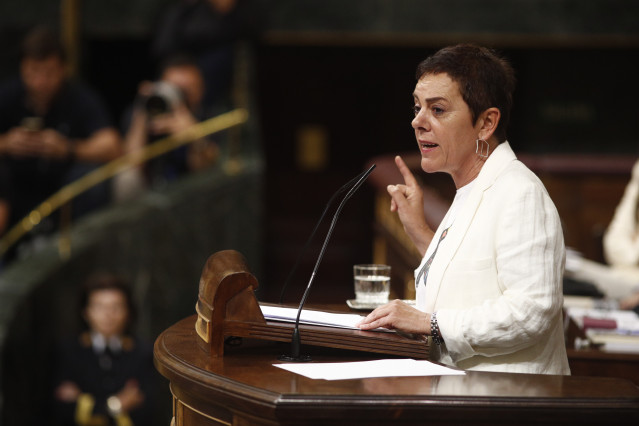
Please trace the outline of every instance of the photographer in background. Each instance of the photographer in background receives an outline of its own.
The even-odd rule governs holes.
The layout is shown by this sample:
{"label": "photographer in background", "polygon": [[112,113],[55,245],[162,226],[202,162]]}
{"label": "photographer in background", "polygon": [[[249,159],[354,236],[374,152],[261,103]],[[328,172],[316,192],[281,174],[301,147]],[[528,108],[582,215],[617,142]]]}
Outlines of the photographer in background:
{"label": "photographer in background", "polygon": [[[125,153],[137,152],[146,145],[164,137],[179,133],[209,117],[202,105],[205,86],[201,71],[195,62],[189,56],[179,55],[171,58],[163,65],[158,82],[145,81],[140,84],[137,97],[131,110],[125,117],[124,131],[125,137]],[[201,139],[156,158],[143,165],[127,170],[114,178],[114,198],[118,201],[125,201],[133,199],[148,187],[161,187],[187,173],[203,169],[216,162],[219,154],[219,148],[214,142],[207,139]]]}
{"label": "photographer in background", "polygon": [[[61,187],[120,154],[120,139],[116,129],[112,127],[103,103],[95,92],[83,84],[68,78],[66,68],[66,55],[58,36],[47,28],[36,28],[27,34],[22,45],[22,54],[19,66],[19,76],[0,85],[0,170],[0,174],[5,181],[0,192],[0,235]],[[74,201],[73,212],[76,217],[102,205],[109,200],[108,186],[98,187]],[[36,231],[44,234],[53,231],[56,227],[55,221],[51,220],[41,223]],[[25,252],[31,247],[24,243]],[[37,238],[32,240],[31,245],[35,244]]]}

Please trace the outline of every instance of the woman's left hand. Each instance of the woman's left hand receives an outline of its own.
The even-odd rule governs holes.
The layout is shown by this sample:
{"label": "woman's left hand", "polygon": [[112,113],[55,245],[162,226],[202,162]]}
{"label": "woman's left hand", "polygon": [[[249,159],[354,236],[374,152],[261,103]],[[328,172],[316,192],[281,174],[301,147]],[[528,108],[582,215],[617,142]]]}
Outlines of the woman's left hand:
{"label": "woman's left hand", "polygon": [[430,314],[422,312],[411,306],[399,300],[395,300],[378,308],[373,311],[364,319],[359,323],[356,326],[363,330],[369,330],[381,327],[389,329],[397,329],[408,333],[423,334],[430,335]]}

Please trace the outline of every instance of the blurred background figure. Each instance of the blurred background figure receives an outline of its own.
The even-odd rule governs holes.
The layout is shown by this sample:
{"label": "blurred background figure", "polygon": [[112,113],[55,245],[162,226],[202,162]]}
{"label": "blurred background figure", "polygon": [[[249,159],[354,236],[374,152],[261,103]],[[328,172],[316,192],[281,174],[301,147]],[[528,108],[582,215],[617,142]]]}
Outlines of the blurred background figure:
{"label": "blurred background figure", "polygon": [[614,267],[626,271],[631,280],[636,282],[634,290],[639,290],[639,218],[638,214],[639,198],[639,160],[633,167],[630,181],[626,187],[624,194],[620,202],[615,211],[612,221],[607,229],[603,239],[604,254],[607,262]]}
{"label": "blurred background figure", "polygon": [[164,11],[152,42],[152,55],[159,61],[181,52],[187,52],[195,58],[202,71],[206,85],[203,102],[207,106],[228,102],[232,80],[235,56],[235,42],[256,37],[265,15],[258,12],[259,0],[178,0]]}
{"label": "blurred background figure", "polygon": [[[112,126],[103,103],[97,94],[85,85],[68,78],[66,70],[66,56],[57,34],[46,28],[36,28],[24,38],[18,77],[4,83],[0,88],[0,174],[4,181],[0,188],[0,235],[53,193],[65,184],[74,180],[103,163],[116,158],[121,152],[120,140],[117,130]],[[74,217],[79,216],[105,204],[109,200],[108,186],[100,186],[77,199],[74,205]],[[39,225],[37,233],[49,233],[55,229],[55,221],[51,219]]]}
{"label": "blurred background figure", "polygon": [[142,425],[151,424],[152,406],[153,399],[151,395],[153,375],[152,351],[151,346],[133,337],[130,328],[136,316],[128,284],[117,277],[105,274],[88,277],[81,295],[81,314],[87,330],[78,336],[62,343],[56,351],[54,369],[54,411],[57,425]]}
{"label": "blurred background figure", "polygon": [[630,180],[616,209],[613,217],[603,236],[603,252],[607,265],[581,257],[579,253],[569,252],[566,265],[566,275],[571,278],[594,284],[603,296],[619,301],[619,307],[623,309],[639,309],[639,161],[638,161],[633,168]]}
{"label": "blurred background figure", "polygon": [[[211,116],[211,111],[206,109],[202,102],[205,89],[205,83],[200,69],[195,61],[188,55],[176,55],[166,60],[162,67],[159,80],[155,82],[141,82],[138,95],[132,107],[125,115],[123,122],[124,144],[126,153],[138,151],[148,144],[164,137],[176,134]],[[218,144],[207,138],[203,138],[152,160],[145,164],[122,173],[114,178],[114,196],[117,201],[131,200],[149,186],[157,187],[176,179],[188,172],[200,170],[212,165],[217,160],[219,152]]]}

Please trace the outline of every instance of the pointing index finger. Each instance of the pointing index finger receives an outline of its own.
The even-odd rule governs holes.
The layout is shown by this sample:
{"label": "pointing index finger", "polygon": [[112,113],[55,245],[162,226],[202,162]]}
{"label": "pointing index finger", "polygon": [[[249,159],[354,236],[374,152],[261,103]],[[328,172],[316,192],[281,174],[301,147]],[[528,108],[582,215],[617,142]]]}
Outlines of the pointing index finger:
{"label": "pointing index finger", "polygon": [[418,186],[417,182],[412,173],[401,157],[399,155],[395,157],[395,162],[398,169],[402,175],[405,184],[410,187],[414,187]]}

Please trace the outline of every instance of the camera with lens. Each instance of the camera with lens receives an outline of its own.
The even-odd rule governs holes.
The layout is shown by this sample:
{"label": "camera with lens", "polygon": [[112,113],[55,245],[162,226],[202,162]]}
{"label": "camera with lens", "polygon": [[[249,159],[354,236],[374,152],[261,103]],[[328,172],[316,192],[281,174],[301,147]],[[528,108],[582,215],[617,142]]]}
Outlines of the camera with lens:
{"label": "camera with lens", "polygon": [[152,117],[172,111],[174,107],[183,101],[183,93],[176,85],[162,81],[152,83],[150,93],[138,100],[144,109],[150,117]]}

